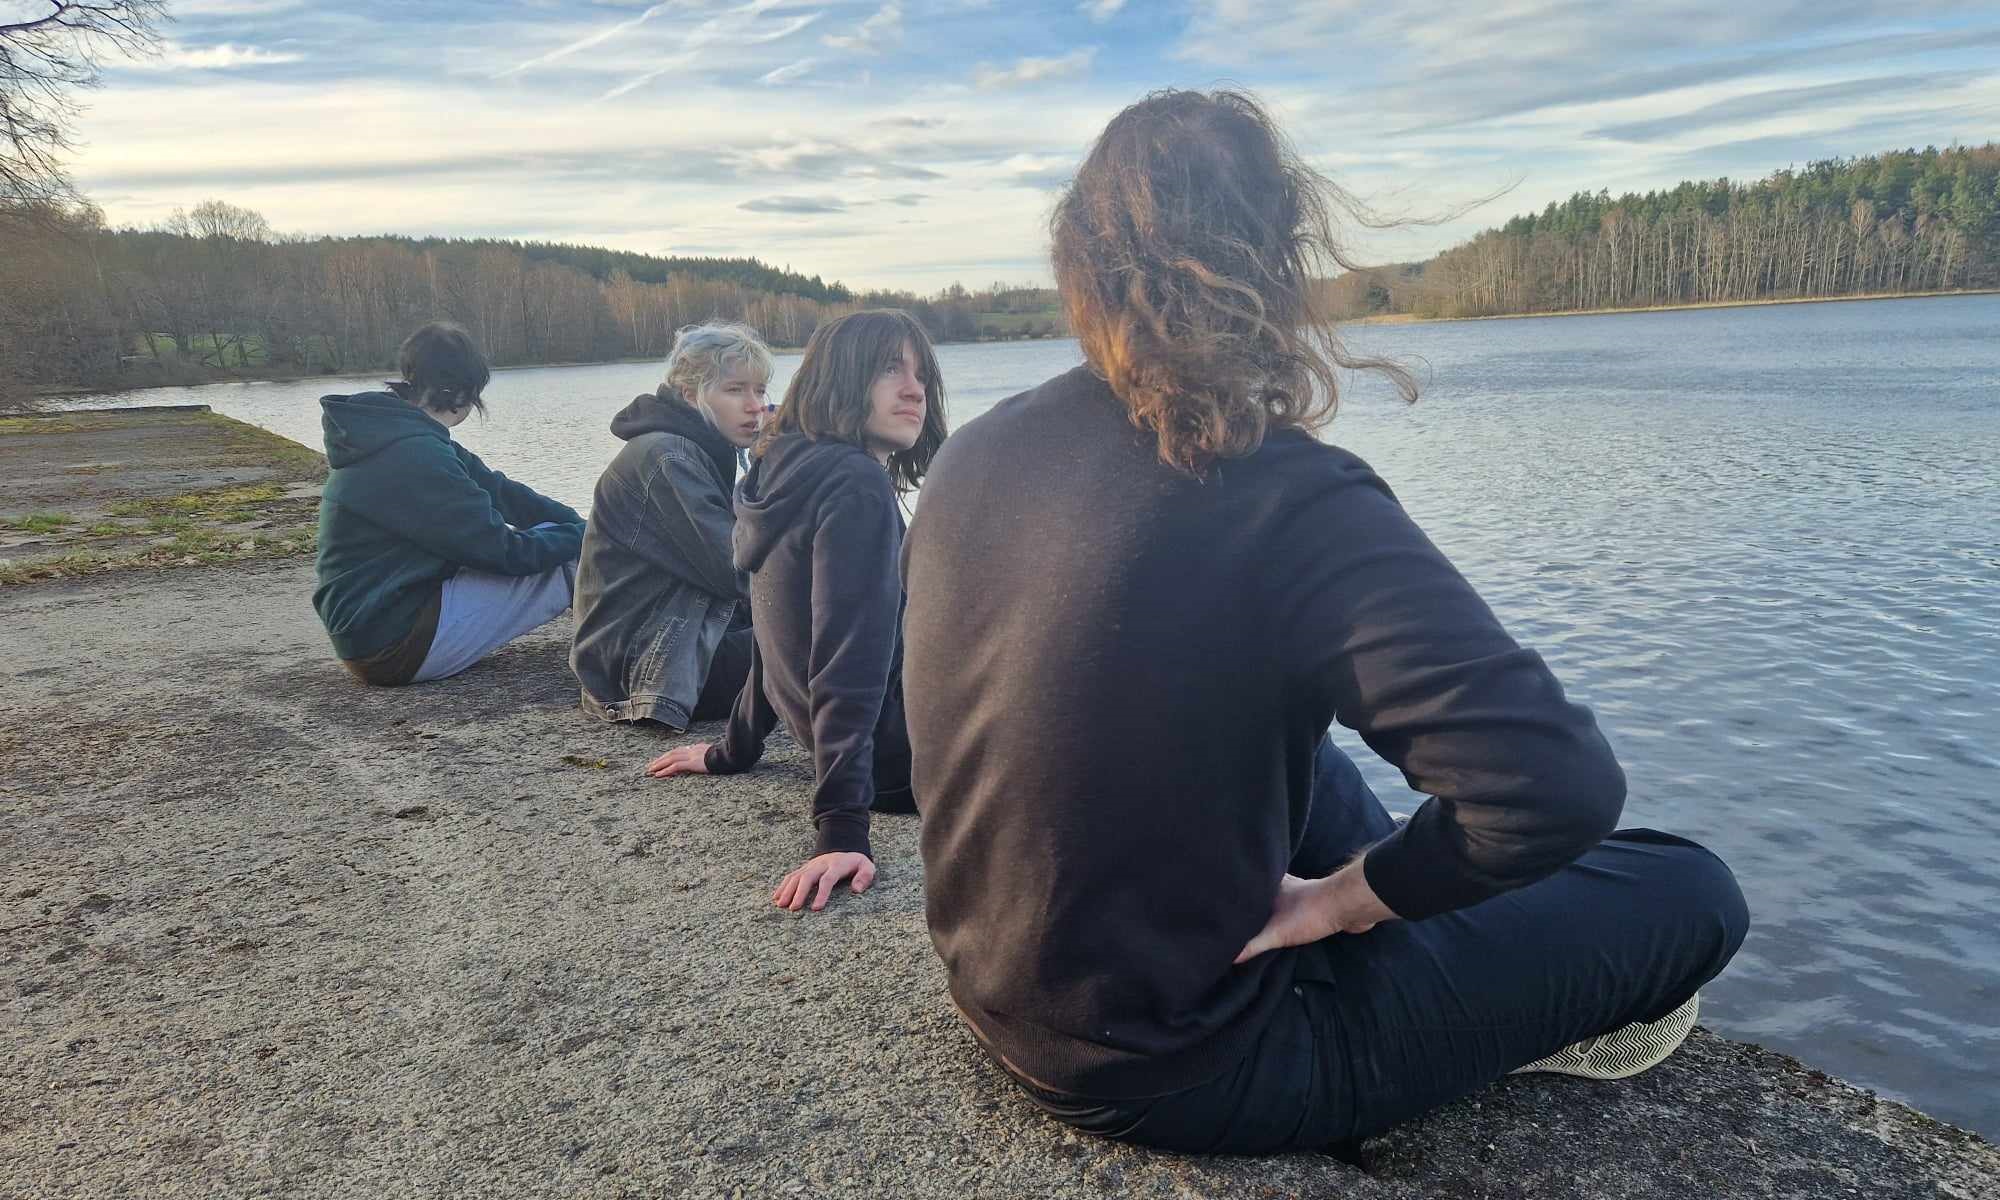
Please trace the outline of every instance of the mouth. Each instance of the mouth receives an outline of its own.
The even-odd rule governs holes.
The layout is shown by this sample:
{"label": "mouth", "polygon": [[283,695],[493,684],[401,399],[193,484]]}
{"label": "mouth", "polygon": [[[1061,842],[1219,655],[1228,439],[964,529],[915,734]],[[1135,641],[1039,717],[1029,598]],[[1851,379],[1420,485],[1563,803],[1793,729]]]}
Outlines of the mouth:
{"label": "mouth", "polygon": [[894,415],[899,418],[921,424],[924,419],[923,410],[907,409],[895,410]]}

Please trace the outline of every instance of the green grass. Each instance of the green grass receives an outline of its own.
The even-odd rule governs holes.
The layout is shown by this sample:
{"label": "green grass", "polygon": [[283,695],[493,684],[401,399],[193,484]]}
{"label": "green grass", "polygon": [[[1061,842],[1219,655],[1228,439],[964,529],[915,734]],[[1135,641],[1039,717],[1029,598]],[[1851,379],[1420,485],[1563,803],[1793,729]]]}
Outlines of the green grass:
{"label": "green grass", "polygon": [[[0,564],[0,585],[151,568],[214,564],[308,555],[316,551],[316,497],[289,494],[297,483],[325,478],[325,459],[312,449],[213,413],[160,414],[160,424],[205,424],[219,445],[202,466],[254,468],[273,477],[258,482],[197,489],[173,495],[131,498],[107,505],[102,514],[82,519],[58,513],[36,513],[0,522],[0,527],[58,534],[52,554]],[[80,415],[56,418],[0,419],[0,434],[97,428],[131,419]],[[254,522],[268,526],[254,531],[242,527]]]}
{"label": "green grass", "polygon": [[183,530],[169,543],[127,551],[79,550],[59,557],[35,559],[13,563],[0,563],[0,587],[114,571],[193,565],[216,565],[242,561],[309,555],[317,548],[313,530],[303,529],[289,534],[246,537],[241,534],[198,529]]}
{"label": "green grass", "polygon": [[75,523],[76,519],[65,514],[50,512],[30,513],[23,517],[0,519],[0,528],[31,533],[49,533],[58,532],[67,526]]}
{"label": "green grass", "polygon": [[1030,312],[988,313],[975,314],[980,338],[1016,338],[1030,336],[1063,336],[1066,332],[1065,319],[1059,309],[1051,308]]}
{"label": "green grass", "polygon": [[259,483],[193,491],[170,497],[137,499],[113,504],[106,509],[108,515],[122,517],[151,517],[155,524],[174,518],[197,518],[228,523],[252,520],[258,515],[242,506],[278,501],[284,497],[284,487],[273,483]]}

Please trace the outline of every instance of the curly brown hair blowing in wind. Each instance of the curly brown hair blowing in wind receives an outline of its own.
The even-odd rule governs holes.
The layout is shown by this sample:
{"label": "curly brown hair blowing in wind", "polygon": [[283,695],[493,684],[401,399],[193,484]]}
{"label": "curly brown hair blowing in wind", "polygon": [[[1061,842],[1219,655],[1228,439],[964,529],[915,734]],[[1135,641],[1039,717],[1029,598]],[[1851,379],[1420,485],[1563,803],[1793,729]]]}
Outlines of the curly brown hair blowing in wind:
{"label": "curly brown hair blowing in wind", "polygon": [[1381,370],[1409,401],[1417,396],[1413,379],[1398,364],[1350,356],[1343,350],[1315,293],[1335,267],[1352,269],[1334,236],[1333,212],[1356,210],[1350,198],[1299,158],[1260,103],[1242,92],[1166,90],[1128,107],[1107,125],[1057,207],[1052,222],[1054,267],[1069,320],[1093,368],[1127,407],[1135,424],[1156,434],[1162,461],[1198,475],[1212,460],[1250,454],[1273,427],[1317,428],[1330,419],[1337,404],[1338,368]]}

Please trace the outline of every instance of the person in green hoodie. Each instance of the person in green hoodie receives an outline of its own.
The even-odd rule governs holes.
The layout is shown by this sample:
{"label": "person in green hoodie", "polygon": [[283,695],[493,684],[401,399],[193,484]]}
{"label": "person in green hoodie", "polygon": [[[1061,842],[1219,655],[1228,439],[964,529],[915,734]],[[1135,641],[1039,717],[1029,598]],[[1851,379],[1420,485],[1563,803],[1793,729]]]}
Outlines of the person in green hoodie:
{"label": "person in green hoodie", "polygon": [[576,511],[487,467],[477,455],[452,441],[449,430],[484,406],[481,394],[491,370],[467,332],[449,323],[430,323],[410,335],[398,353],[401,378],[380,391],[322,397],[322,425],[331,472],[321,498],[314,603],[338,658],[360,681],[376,686],[397,686],[457,675],[511,640],[555,618],[570,606],[585,521]]}

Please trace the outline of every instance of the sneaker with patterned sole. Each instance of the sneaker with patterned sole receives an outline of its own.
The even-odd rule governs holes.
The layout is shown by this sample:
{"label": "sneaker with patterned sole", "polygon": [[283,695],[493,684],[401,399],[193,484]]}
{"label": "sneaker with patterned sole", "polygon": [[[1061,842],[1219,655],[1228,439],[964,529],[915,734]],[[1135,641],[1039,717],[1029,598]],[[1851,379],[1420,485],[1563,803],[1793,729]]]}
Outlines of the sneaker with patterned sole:
{"label": "sneaker with patterned sole", "polygon": [[1554,1073],[1600,1080],[1617,1080],[1640,1074],[1665,1060],[1685,1041],[1696,1022],[1699,1009],[1699,994],[1656,1022],[1636,1022],[1605,1034],[1579,1041],[1551,1055],[1514,1070],[1509,1074]]}

